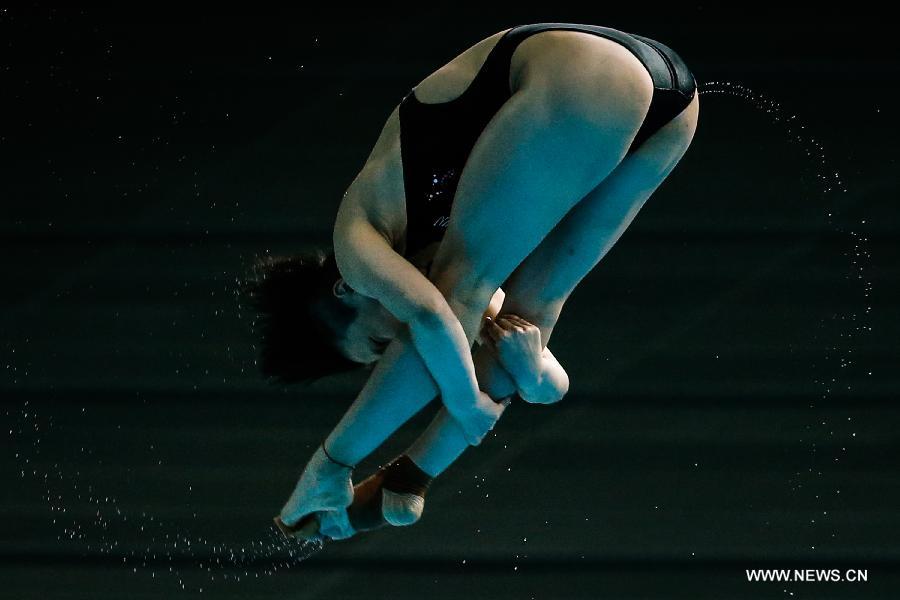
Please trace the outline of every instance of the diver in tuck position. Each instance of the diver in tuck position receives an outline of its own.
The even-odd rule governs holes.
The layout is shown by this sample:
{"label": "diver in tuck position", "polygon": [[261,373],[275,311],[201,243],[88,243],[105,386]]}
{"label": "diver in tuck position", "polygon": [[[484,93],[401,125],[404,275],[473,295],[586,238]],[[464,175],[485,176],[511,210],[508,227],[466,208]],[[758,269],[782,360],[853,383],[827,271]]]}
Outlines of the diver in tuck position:
{"label": "diver in tuck position", "polygon": [[[275,523],[285,534],[303,539],[341,539],[384,524],[407,525],[421,517],[428,483],[492,428],[513,396],[534,403],[556,402],[568,391],[568,377],[546,346],[569,294],[611,247],[689,147],[698,121],[698,97],[693,76],[676,53],[656,41],[598,26],[548,23],[515,27],[482,40],[424,79],[392,112],[366,162],[343,198],[335,221],[332,251],[265,261],[248,290],[260,313],[263,372],[288,383],[377,363],[354,403],[310,459]],[[353,488],[351,470],[417,412],[439,395],[443,405],[423,435],[402,455]]]}

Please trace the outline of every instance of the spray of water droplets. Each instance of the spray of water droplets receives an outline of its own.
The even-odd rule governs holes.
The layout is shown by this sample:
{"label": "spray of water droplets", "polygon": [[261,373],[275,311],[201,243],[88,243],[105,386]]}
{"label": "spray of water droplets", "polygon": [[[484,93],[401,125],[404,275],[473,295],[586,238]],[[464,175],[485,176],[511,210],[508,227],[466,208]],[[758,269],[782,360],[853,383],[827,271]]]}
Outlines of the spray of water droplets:
{"label": "spray of water droplets", "polygon": [[[30,478],[39,483],[53,526],[59,528],[59,542],[79,542],[87,551],[115,558],[134,573],[150,571],[152,578],[173,578],[181,589],[203,589],[202,585],[192,586],[184,572],[204,573],[209,581],[236,581],[270,575],[299,563],[321,550],[321,544],[292,542],[271,527],[261,537],[243,542],[225,541],[217,542],[185,530],[144,511],[136,512],[123,509],[115,496],[109,495],[87,480],[80,469],[67,470],[63,462],[41,455],[42,438],[57,429],[52,415],[40,415],[27,400],[17,412],[7,412],[10,422],[9,432],[20,479]],[[867,238],[854,230],[847,231],[835,222],[840,202],[823,202],[825,219],[834,230],[847,236],[850,248],[845,252],[849,265],[848,277],[861,285],[864,309],[858,313],[834,316],[843,329],[837,333],[837,340],[826,348],[831,375],[816,380],[824,400],[837,391],[849,391],[850,387],[841,376],[854,366],[854,341],[872,330],[868,320],[871,310],[868,300],[872,287],[865,274],[864,263],[870,256],[866,246]],[[812,136],[797,116],[785,110],[779,103],[738,83],[714,81],[699,86],[701,95],[736,98],[769,115],[773,124],[780,126],[789,141],[799,145],[807,157],[820,185],[823,199],[848,192],[843,179],[827,162],[822,144]],[[798,473],[793,485],[799,489],[810,476],[823,477],[823,471],[812,468],[808,473]],[[92,450],[81,448],[79,460],[91,460]],[[831,437],[847,434],[835,426],[830,432]],[[837,444],[843,453],[848,443]],[[91,514],[90,521],[78,515]],[[811,452],[818,452],[813,442]],[[842,457],[833,456],[835,463]]]}
{"label": "spray of water droplets", "polygon": [[[781,129],[790,143],[797,144],[809,160],[808,165],[819,183],[824,219],[831,229],[840,236],[847,265],[846,279],[850,281],[864,308],[844,314],[836,312],[820,321],[820,330],[831,332],[821,337],[833,340],[826,343],[819,371],[824,372],[813,380],[819,400],[825,401],[838,393],[847,394],[852,392],[853,373],[871,377],[873,373],[856,363],[858,340],[872,332],[870,296],[873,287],[865,268],[871,257],[867,244],[869,240],[861,231],[866,229],[866,219],[860,219],[847,229],[846,219],[840,221],[842,207],[850,205],[846,184],[838,171],[827,161],[823,144],[812,135],[800,118],[773,99],[742,84],[724,81],[710,81],[699,86],[699,93],[706,96],[723,96],[736,99],[768,115],[773,125]],[[809,487],[815,509],[809,525],[813,527],[827,526],[829,514],[828,508],[837,505],[842,490],[827,483],[827,470],[845,458],[848,446],[856,439],[855,425],[850,417],[843,423],[831,423],[828,417],[819,416],[816,401],[810,401],[812,425],[807,425],[808,438],[802,441],[809,443],[810,463],[805,472],[797,472],[790,485],[794,491]],[[828,439],[827,447],[834,450],[829,456],[821,456],[817,440]],[[836,539],[839,533],[831,526],[827,534],[829,539]],[[808,550],[817,550],[815,545]]]}
{"label": "spray of water droplets", "polygon": [[[89,472],[104,465],[93,447],[82,445],[61,456],[48,456],[43,449],[52,434],[54,441],[69,440],[72,434],[66,430],[79,424],[59,425],[53,414],[38,409],[32,401],[25,400],[18,410],[6,410],[9,436],[19,479],[37,483],[41,498],[49,513],[50,523],[58,532],[57,542],[75,544],[87,555],[117,561],[133,573],[149,573],[152,579],[174,581],[181,590],[202,592],[215,582],[238,582],[272,575],[295,566],[322,550],[322,543],[288,539],[271,524],[257,538],[244,540],[212,540],[146,511],[133,508],[133,502],[125,503],[90,479]],[[86,408],[82,407],[79,412],[85,419]]]}

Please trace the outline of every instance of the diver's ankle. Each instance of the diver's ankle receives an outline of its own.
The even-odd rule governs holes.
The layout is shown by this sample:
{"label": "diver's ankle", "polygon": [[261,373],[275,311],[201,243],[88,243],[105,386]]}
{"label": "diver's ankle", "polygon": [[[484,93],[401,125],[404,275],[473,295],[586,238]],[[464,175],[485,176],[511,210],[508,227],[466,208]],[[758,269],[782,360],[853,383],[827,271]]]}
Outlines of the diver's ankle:
{"label": "diver's ankle", "polygon": [[326,442],[322,441],[314,456],[319,454],[319,461],[323,470],[334,472],[351,472],[355,467],[346,462],[342,461],[326,448]]}
{"label": "diver's ankle", "polygon": [[412,461],[408,455],[401,455],[356,486],[352,505],[348,510],[350,524],[358,531],[368,531],[388,525],[401,526],[413,524],[421,518],[424,508],[425,495],[433,478]]}
{"label": "diver's ankle", "polygon": [[433,478],[416,464],[408,455],[402,454],[389,463],[384,469],[385,475],[382,485],[383,488],[397,494],[412,494],[424,498]]}

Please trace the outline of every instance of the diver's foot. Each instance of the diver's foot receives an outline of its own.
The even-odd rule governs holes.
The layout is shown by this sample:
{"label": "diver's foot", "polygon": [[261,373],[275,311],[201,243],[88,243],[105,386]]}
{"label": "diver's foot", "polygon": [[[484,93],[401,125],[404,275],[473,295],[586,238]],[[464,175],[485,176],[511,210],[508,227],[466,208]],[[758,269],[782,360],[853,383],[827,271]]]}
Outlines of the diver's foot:
{"label": "diver's foot", "polygon": [[345,512],[346,507],[350,505],[353,499],[353,490],[350,467],[338,463],[328,457],[321,445],[313,455],[303,472],[293,492],[278,516],[282,525],[275,524],[284,531],[306,534],[312,527],[311,519],[314,520],[314,513],[333,511]]}
{"label": "diver's foot", "polygon": [[324,540],[324,536],[319,533],[320,525],[316,513],[305,516],[293,525],[288,525],[282,520],[280,516],[276,516],[273,520],[276,527],[285,537],[298,539],[305,541],[320,541]]}
{"label": "diver's foot", "polygon": [[423,471],[406,455],[402,455],[356,486],[355,485],[353,502],[347,511],[350,526],[357,531],[368,531],[388,525],[399,526],[411,525],[421,518],[424,508],[425,495],[432,479],[428,474]]}
{"label": "diver's foot", "polygon": [[347,509],[340,510],[319,512],[314,514],[314,518],[317,524],[317,529],[316,533],[322,540],[333,541],[347,539],[355,535],[357,531],[350,523]]}
{"label": "diver's foot", "polygon": [[382,488],[382,512],[385,519],[391,526],[403,526],[412,525],[420,519],[424,510],[424,503],[425,499],[417,494],[407,493],[401,494]]}

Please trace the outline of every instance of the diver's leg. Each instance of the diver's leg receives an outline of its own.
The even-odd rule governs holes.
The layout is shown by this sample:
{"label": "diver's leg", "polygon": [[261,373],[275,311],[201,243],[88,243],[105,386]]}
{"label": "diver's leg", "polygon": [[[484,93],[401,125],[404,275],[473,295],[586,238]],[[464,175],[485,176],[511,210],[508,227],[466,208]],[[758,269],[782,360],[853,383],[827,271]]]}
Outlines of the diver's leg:
{"label": "diver's leg", "polygon": [[[503,287],[507,294],[501,311],[517,314],[542,328],[542,343],[546,346],[564,303],[575,288],[616,242],[649,197],[668,175],[688,148],[696,128],[700,101],[695,95],[693,102],[678,116],[652,136],[635,152],[623,160],[613,173],[588,195],[561,221],[538,247],[515,271]],[[424,432],[406,451],[406,455],[429,477],[436,477],[458,458],[468,446],[461,432],[443,407]],[[499,364],[493,354],[482,347],[475,355],[475,363],[482,389],[493,397],[502,397],[515,391],[512,381]],[[420,516],[425,503],[416,499],[408,499],[405,505],[394,500],[392,510],[398,513],[406,511],[406,516],[394,516],[394,520],[413,522]]]}
{"label": "diver's leg", "polygon": [[[535,70],[534,80],[515,93],[494,116],[473,148],[459,183],[447,233],[435,257],[431,274],[471,342],[479,330],[482,314],[494,292],[562,218],[582,198],[613,170],[624,156],[647,111],[653,88],[649,74],[635,57],[613,41],[591,38],[610,43],[593,45],[588,51],[597,53],[596,59],[575,65],[563,56],[546,56],[557,68]],[[391,343],[355,402],[324,442],[334,462],[356,465],[438,393],[434,381],[406,334]],[[352,498],[340,498],[328,490],[345,486],[349,477],[329,477],[327,483],[314,468],[305,470],[280,518],[290,526],[314,511],[343,510]]]}

